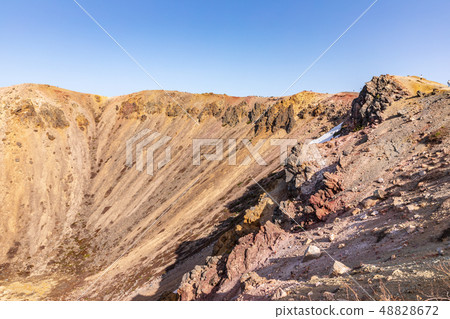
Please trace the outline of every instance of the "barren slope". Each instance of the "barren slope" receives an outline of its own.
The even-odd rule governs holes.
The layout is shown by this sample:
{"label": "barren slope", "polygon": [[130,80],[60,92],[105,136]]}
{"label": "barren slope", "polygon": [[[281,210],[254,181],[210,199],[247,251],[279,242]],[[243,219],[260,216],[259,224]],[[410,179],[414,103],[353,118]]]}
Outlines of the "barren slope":
{"label": "barren slope", "polygon": [[[449,234],[450,192],[449,188],[450,118],[450,90],[442,85],[415,77],[401,77],[381,76],[372,79],[353,102],[351,116],[344,125],[338,137],[318,145],[325,163],[321,164],[311,158],[307,160],[301,157],[300,146],[293,149],[284,168],[278,174],[278,183],[288,182],[289,198],[271,206],[270,218],[265,220],[248,220],[239,226],[251,230],[239,238],[231,250],[219,253],[186,273],[176,294],[166,294],[166,298],[186,300],[332,300],[339,299],[362,300],[403,300],[448,299],[450,285]],[[276,197],[271,191],[246,213],[249,217]],[[218,240],[220,246],[229,239]],[[335,261],[346,264],[338,266]],[[240,233],[236,230],[232,236]]]}
{"label": "barren slope", "polygon": [[[275,137],[314,138],[342,121],[356,95],[351,93],[332,95],[304,92],[286,98],[234,97],[223,95],[149,91],[111,98],[79,93],[45,85],[25,84],[0,89],[0,164],[2,171],[0,178],[0,296],[4,299],[121,299],[131,295],[140,287],[155,279],[156,283],[148,295],[158,294],[177,287],[182,274],[194,263],[202,263],[213,242],[236,222],[247,206],[258,199],[259,193],[249,195],[242,205],[232,201],[240,197],[253,182],[251,177],[260,180],[280,166],[279,150],[266,141],[260,151],[268,166],[259,166],[253,161],[247,166],[230,166],[227,161],[202,161],[200,166],[192,166],[192,138],[234,138],[238,140],[237,163],[241,163],[249,153],[240,142],[242,138],[248,138],[254,146],[261,138]],[[126,141],[145,128],[171,137],[172,160],[151,176],[126,165]],[[163,147],[156,152],[155,164],[163,159],[165,154]],[[159,283],[161,276],[172,266],[171,278]],[[255,127],[250,123],[262,115]],[[200,121],[198,126],[190,117]],[[180,105],[190,114],[185,114]],[[270,106],[269,112],[262,114]]]}

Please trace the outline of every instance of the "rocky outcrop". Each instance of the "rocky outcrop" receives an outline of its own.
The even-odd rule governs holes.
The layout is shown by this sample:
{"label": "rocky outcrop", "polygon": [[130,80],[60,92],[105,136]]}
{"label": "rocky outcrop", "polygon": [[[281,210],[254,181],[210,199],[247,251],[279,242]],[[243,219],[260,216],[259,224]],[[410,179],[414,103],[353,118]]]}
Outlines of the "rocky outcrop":
{"label": "rocky outcrop", "polygon": [[238,245],[233,250],[231,254],[229,255],[226,266],[227,276],[227,280],[231,282],[237,282],[241,277],[245,273],[253,270],[258,263],[268,257],[272,251],[270,248],[274,246],[276,242],[282,238],[285,234],[283,230],[271,222],[267,222],[257,234],[250,234],[241,238]]}
{"label": "rocky outcrop", "polygon": [[321,169],[320,165],[317,161],[312,158],[306,157],[310,154],[302,154],[302,146],[299,144],[292,148],[291,153],[286,160],[285,167],[286,182],[288,183],[288,188],[291,192],[299,190],[305,194],[311,193],[311,189],[310,185],[314,185],[314,183],[309,183],[313,178],[316,173]]}
{"label": "rocky outcrop", "polygon": [[252,110],[249,114],[249,118],[251,122],[255,122],[255,133],[257,134],[261,132],[269,132],[267,131],[275,132],[281,129],[285,129],[287,133],[290,133],[294,127],[296,122],[294,108],[292,104],[287,107],[283,104],[285,104],[282,99],[280,102],[264,110],[260,104],[256,104]]}
{"label": "rocky outcrop", "polygon": [[208,299],[209,295],[217,290],[217,286],[223,279],[225,268],[225,263],[222,256],[216,256],[212,257],[208,257],[204,266],[197,265],[193,270],[183,276],[180,286],[177,292],[180,300],[197,300]]}
{"label": "rocky outcrop", "polygon": [[15,116],[19,119],[22,124],[27,124],[33,127],[50,127],[58,129],[68,128],[70,125],[66,117],[64,112],[61,108],[51,105],[47,103],[43,103],[39,106],[34,103],[29,99],[27,99],[11,110],[11,114]]}
{"label": "rocky outcrop", "polygon": [[323,184],[322,188],[309,198],[309,203],[313,208],[315,212],[316,217],[320,220],[326,220],[327,216],[332,213],[336,211],[339,205],[337,201],[334,198],[335,194],[336,194],[343,190],[342,184],[341,183],[337,176],[332,174],[326,171],[323,176]]}
{"label": "rocky outcrop", "polygon": [[248,113],[247,108],[247,103],[244,101],[242,102],[236,106],[230,106],[226,109],[225,113],[222,118],[222,124],[224,125],[235,126],[242,121],[247,118]]}
{"label": "rocky outcrop", "polygon": [[389,75],[382,75],[378,77],[373,77],[371,81],[367,82],[357,98],[352,103],[351,117],[353,126],[356,127],[366,126],[368,124],[383,120],[383,116],[382,113],[391,105],[393,101],[396,101],[408,95],[408,93],[394,77]]}
{"label": "rocky outcrop", "polygon": [[238,243],[228,256],[223,256],[209,257],[205,266],[197,266],[189,273],[185,274],[178,290],[178,294],[181,300],[201,300],[224,299],[234,294],[241,289],[251,286],[258,285],[265,280],[252,272],[262,260],[266,260],[272,252],[271,247],[288,235],[281,228],[268,221],[256,234],[249,234],[240,238]]}
{"label": "rocky outcrop", "polygon": [[241,286],[242,291],[245,292],[258,287],[267,281],[266,279],[260,276],[255,272],[248,272],[250,273],[245,273],[241,278],[240,280]]}
{"label": "rocky outcrop", "polygon": [[219,106],[217,103],[213,102],[208,104],[203,108],[203,109],[198,116],[198,118],[199,122],[203,122],[205,119],[212,116],[219,119],[223,112],[223,107]]}

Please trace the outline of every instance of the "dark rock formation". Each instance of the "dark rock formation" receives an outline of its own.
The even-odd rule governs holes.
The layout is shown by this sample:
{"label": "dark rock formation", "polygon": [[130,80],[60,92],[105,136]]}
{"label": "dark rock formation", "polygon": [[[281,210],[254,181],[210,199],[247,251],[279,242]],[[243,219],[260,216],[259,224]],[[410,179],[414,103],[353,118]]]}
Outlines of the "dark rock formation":
{"label": "dark rock formation", "polygon": [[276,132],[280,129],[285,129],[287,133],[291,132],[296,123],[294,109],[292,104],[287,107],[284,105],[284,101],[282,101],[277,104],[271,107],[267,110],[263,110],[261,104],[256,104],[252,110],[249,114],[249,118],[252,122],[256,121],[255,126],[255,134],[266,131]]}
{"label": "dark rock formation", "polygon": [[396,101],[408,95],[407,91],[401,86],[399,82],[395,81],[394,77],[389,75],[382,75],[378,77],[373,77],[371,81],[367,82],[357,98],[352,103],[352,123],[354,127],[361,127],[378,121],[379,122],[383,120],[382,112],[394,101]]}
{"label": "dark rock formation", "polygon": [[302,152],[302,146],[298,144],[292,148],[291,153],[288,157],[286,161],[285,166],[286,182],[288,183],[288,188],[292,195],[295,195],[300,188],[303,194],[310,194],[312,190],[311,186],[314,186],[315,182],[309,182],[313,177],[320,169],[320,165],[316,161],[312,160],[307,160]]}
{"label": "dark rock formation", "polygon": [[229,106],[226,110],[224,116],[222,117],[222,121],[223,125],[228,125],[234,127],[244,119],[246,120],[248,116],[247,105],[248,104],[244,101],[242,102],[236,106]]}
{"label": "dark rock formation", "polygon": [[198,120],[201,122],[202,122],[207,118],[211,116],[218,118],[222,115],[223,111],[223,109],[220,105],[219,107],[215,102],[212,102],[205,106],[198,116]]}

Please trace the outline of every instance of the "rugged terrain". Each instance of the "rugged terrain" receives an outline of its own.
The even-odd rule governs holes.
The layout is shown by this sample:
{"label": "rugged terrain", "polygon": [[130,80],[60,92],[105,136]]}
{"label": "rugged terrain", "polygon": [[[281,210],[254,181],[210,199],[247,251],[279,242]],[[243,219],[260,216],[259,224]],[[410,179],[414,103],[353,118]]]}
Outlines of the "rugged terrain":
{"label": "rugged terrain", "polygon": [[[0,299],[13,300],[157,300],[366,299],[425,299],[446,297],[449,289],[448,247],[450,194],[448,187],[450,90],[438,83],[415,77],[386,76],[373,77],[360,93],[325,94],[305,92],[282,98],[234,97],[226,95],[149,91],[111,98],[74,92],[46,85],[26,84],[0,89],[0,199]],[[171,137],[172,160],[151,175],[126,164],[126,142],[144,129]],[[193,138],[220,138],[225,140],[223,161],[207,161],[203,155],[200,165],[192,165]],[[280,148],[271,146],[269,138],[290,138],[298,141],[285,162],[280,162]],[[242,142],[243,138],[261,147],[259,151],[267,166],[244,160],[250,154]],[[237,138],[237,165],[228,165],[228,141]],[[339,124],[335,138],[312,141]],[[329,274],[335,260],[348,266],[337,267],[339,274]],[[156,152],[155,164],[165,158],[162,147]]]}

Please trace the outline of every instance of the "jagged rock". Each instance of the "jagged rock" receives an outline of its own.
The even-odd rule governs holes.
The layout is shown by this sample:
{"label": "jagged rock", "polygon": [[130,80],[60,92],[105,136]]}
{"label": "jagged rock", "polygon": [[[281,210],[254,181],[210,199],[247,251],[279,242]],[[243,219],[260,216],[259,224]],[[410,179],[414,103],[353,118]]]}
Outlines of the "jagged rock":
{"label": "jagged rock", "polygon": [[302,262],[306,262],[311,260],[319,258],[321,256],[322,252],[317,246],[311,245],[309,246],[308,246],[305,252],[303,257]]}
{"label": "jagged rock", "polygon": [[192,271],[184,275],[177,293],[179,300],[194,300],[207,299],[208,295],[213,292],[217,284],[219,284],[225,269],[225,263],[221,256],[215,256],[206,258],[206,265],[202,266],[197,265]]}
{"label": "jagged rock", "polygon": [[257,134],[264,131],[270,131],[274,133],[280,129],[285,129],[287,133],[291,132],[296,123],[294,109],[292,104],[287,107],[282,99],[281,101],[265,110],[261,110],[260,105],[255,104],[254,109],[249,113],[249,117],[252,122],[256,120],[255,125],[255,133]]}
{"label": "jagged rock", "polygon": [[408,94],[406,90],[391,76],[387,75],[382,75],[378,77],[373,77],[371,81],[367,82],[357,98],[352,103],[352,123],[354,127],[358,127],[367,125],[376,121],[382,121],[383,119],[382,113],[390,106],[392,102],[402,98]]}
{"label": "jagged rock", "polygon": [[249,119],[252,123],[258,120],[268,107],[260,103],[256,102],[253,107],[251,111],[249,113]]}
{"label": "jagged rock", "polygon": [[300,190],[300,193],[306,196],[311,194],[315,191],[316,185],[320,180],[323,176],[321,174],[316,176],[316,174],[321,168],[320,164],[315,161],[311,161],[310,159],[305,159],[302,153],[302,145],[296,145],[291,149],[291,153],[287,158],[285,164],[285,169],[286,181],[288,184],[288,189],[293,193],[294,193]]}
{"label": "jagged rock", "polygon": [[336,176],[327,172],[323,174],[323,187],[319,190],[313,195],[309,198],[309,202],[315,210],[316,217],[320,220],[325,220],[330,213],[336,211],[338,204],[336,201],[332,200],[335,194],[343,190],[342,186],[340,182]]}
{"label": "jagged rock", "polygon": [[248,113],[246,108],[248,104],[244,101],[239,104],[240,105],[234,106],[229,106],[225,112],[225,113],[222,118],[222,121],[223,125],[235,126],[239,123],[245,118],[247,118]]}
{"label": "jagged rock", "polygon": [[280,204],[280,209],[275,211],[273,215],[273,219],[278,221],[281,224],[286,224],[290,225],[292,221],[296,216],[298,214],[302,212],[304,210],[300,207],[297,209],[292,201],[281,201]]}
{"label": "jagged rock", "polygon": [[330,274],[330,275],[335,276],[340,276],[349,272],[350,270],[351,272],[351,268],[348,267],[342,263],[338,261],[335,261],[333,264]]}
{"label": "jagged rock", "polygon": [[266,281],[266,279],[260,276],[255,272],[248,272],[250,273],[246,273],[241,277],[240,281],[242,290],[245,292],[258,287]]}
{"label": "jagged rock", "polygon": [[279,287],[273,295],[271,299],[274,300],[278,300],[287,296],[288,295],[286,291],[284,289],[280,288]]}
{"label": "jagged rock", "polygon": [[218,118],[222,115],[223,111],[223,109],[220,105],[219,107],[214,101],[213,103],[209,103],[209,104],[205,106],[198,116],[199,123],[200,122],[202,122],[207,118],[211,116]]}
{"label": "jagged rock", "polygon": [[[236,293],[235,289],[240,287],[239,282],[251,285],[262,282],[257,274],[253,272],[260,262],[271,255],[273,246],[286,235],[282,229],[269,221],[255,234],[249,234],[240,238],[238,243],[227,257],[217,258],[208,258],[208,265],[198,267],[183,277],[178,293],[181,300],[208,300],[213,293],[221,294],[222,293],[227,294]],[[231,292],[230,287],[236,287]],[[250,273],[244,276],[242,275]]]}
{"label": "jagged rock", "polygon": [[241,277],[243,273],[247,272],[252,270],[256,263],[267,254],[271,253],[270,247],[272,246],[285,235],[283,230],[269,221],[263,226],[261,228],[259,232],[255,234],[250,234],[240,238],[238,244],[229,255],[227,262],[227,278],[232,281],[237,280]]}

